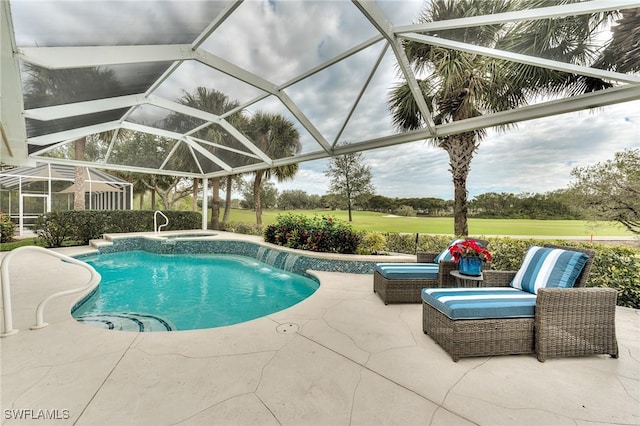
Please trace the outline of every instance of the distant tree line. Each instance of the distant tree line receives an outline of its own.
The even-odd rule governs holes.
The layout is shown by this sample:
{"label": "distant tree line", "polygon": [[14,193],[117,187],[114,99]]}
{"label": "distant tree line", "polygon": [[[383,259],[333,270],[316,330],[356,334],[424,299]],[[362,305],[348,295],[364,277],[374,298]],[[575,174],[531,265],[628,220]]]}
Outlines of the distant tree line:
{"label": "distant tree line", "polygon": [[[534,193],[487,193],[478,195],[470,201],[469,216],[479,218],[563,219],[588,219],[588,213],[578,208],[569,190],[559,190],[542,194]],[[373,195],[369,199],[354,203],[355,210],[370,211],[407,216],[451,216],[453,212],[453,201],[430,197],[426,198],[393,198],[380,195]],[[336,209],[347,210],[347,200],[335,194],[309,194],[302,190],[286,190],[279,193],[274,184],[267,181],[262,189],[261,198],[262,207],[266,209],[293,210]],[[254,204],[252,188],[248,185],[242,192],[242,198],[239,203],[240,207],[250,209]]]}
{"label": "distant tree line", "polygon": [[509,193],[487,193],[476,196],[469,204],[470,209],[469,216],[483,218],[506,218],[539,219],[586,219],[585,212],[576,208],[569,193],[565,189],[542,194],[532,193],[513,194]]}

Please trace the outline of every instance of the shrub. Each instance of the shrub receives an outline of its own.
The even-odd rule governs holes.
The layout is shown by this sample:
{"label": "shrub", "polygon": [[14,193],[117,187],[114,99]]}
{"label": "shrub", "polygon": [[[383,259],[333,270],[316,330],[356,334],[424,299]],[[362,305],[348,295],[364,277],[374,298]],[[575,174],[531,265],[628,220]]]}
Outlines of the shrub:
{"label": "shrub", "polygon": [[430,252],[434,252],[438,253],[444,250],[448,246],[452,239],[452,236],[435,235],[423,234],[419,234],[418,243],[418,251]]}
{"label": "shrub", "polygon": [[305,250],[354,254],[360,241],[360,237],[349,224],[328,216],[310,218],[304,215],[296,215],[290,214],[278,215],[276,223],[266,227],[263,234],[265,241],[287,247]]}
{"label": "shrub", "polygon": [[237,222],[230,222],[226,223],[221,223],[221,230],[243,234],[252,235],[263,235],[262,228],[256,224],[251,223]]}
{"label": "shrub", "polygon": [[386,240],[385,236],[381,233],[377,232],[366,232],[360,235],[360,242],[355,253],[365,255],[378,254],[386,250]]}
{"label": "shrub", "polygon": [[387,251],[394,253],[398,253],[415,254],[417,245],[416,240],[416,234],[385,233],[385,235],[387,242]]}
{"label": "shrub", "polygon": [[491,264],[491,268],[495,270],[513,271],[519,269],[525,254],[529,247],[536,245],[541,245],[545,243],[544,241],[529,239],[495,238],[489,239],[489,247],[493,255]]}
{"label": "shrub", "polygon": [[[172,210],[162,212],[169,218],[169,223],[167,227],[162,230],[179,230],[202,229],[202,213],[195,211]],[[154,213],[150,211],[146,213]],[[126,232],[132,232],[131,230]]]}
{"label": "shrub", "polygon": [[[142,211],[124,210],[119,212],[116,214],[110,215],[109,220],[110,221],[109,232],[116,233],[139,232],[146,232],[153,231],[153,217],[155,212],[149,211]],[[159,217],[160,224],[164,223],[163,218]],[[169,220],[169,225],[173,224],[168,214]],[[169,212],[162,212],[166,214]]]}
{"label": "shrub", "polygon": [[39,244],[43,245],[45,247],[60,247],[65,240],[71,238],[74,225],[70,215],[64,215],[68,212],[50,212],[38,217],[34,224],[34,229],[38,235],[37,239]]}
{"label": "shrub", "polygon": [[597,253],[593,263],[588,284],[595,287],[606,287],[615,288],[618,293],[617,305],[640,309],[640,251],[625,247],[612,247],[601,245],[593,246]]}
{"label": "shrub", "polygon": [[15,224],[11,221],[9,217],[5,215],[0,213],[0,243],[12,242],[15,231]]}
{"label": "shrub", "polygon": [[[287,247],[296,248],[307,250],[312,250],[308,245],[312,234],[319,228],[323,228],[321,224],[317,222],[317,217],[311,218],[301,214],[295,215],[290,213],[286,214],[278,215],[274,225],[270,225],[265,228],[264,235],[265,241]],[[324,250],[315,250],[319,252]]]}
{"label": "shrub", "polygon": [[394,214],[399,216],[414,217],[416,216],[416,212],[413,207],[407,205],[403,205],[399,207],[394,211]]}
{"label": "shrub", "polygon": [[431,252],[439,252],[445,249],[450,242],[451,242],[452,236],[432,235],[426,234],[386,233],[385,235],[387,242],[386,249],[390,252],[397,253],[414,254],[418,251]]}
{"label": "shrub", "polygon": [[112,220],[109,214],[109,211],[87,210],[79,211],[66,211],[62,213],[66,216],[65,220],[69,220],[73,226],[72,227],[72,234],[71,238],[81,244],[88,244],[91,239],[99,239],[105,232],[110,232],[108,227]]}

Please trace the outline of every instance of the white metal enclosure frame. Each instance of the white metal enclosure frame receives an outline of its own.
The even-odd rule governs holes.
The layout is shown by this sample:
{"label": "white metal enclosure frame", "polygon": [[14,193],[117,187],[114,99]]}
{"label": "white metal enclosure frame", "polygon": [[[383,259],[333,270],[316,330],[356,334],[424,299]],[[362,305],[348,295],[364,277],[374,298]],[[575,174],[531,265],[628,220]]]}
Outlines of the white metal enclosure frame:
{"label": "white metal enclosure frame", "polygon": [[[21,2],[3,1],[0,10],[2,74],[0,78],[0,115],[2,119],[2,162],[15,165],[32,164],[35,160],[52,163],[199,178],[211,178],[323,158],[343,153],[367,150],[640,99],[640,77],[631,73],[619,73],[543,59],[425,35],[424,31],[487,25],[494,23],[554,18],[639,7],[636,0],[599,0],[507,13],[441,21],[426,24],[392,23],[391,8],[382,9],[384,3],[360,0],[331,2],[342,13],[358,25],[359,31],[343,31],[349,41],[332,50],[329,56],[289,75],[264,75],[254,66],[243,62],[241,52],[232,60],[221,52],[227,36],[245,19],[243,15],[255,2],[231,1],[181,3],[186,7],[179,8],[172,2],[140,2],[160,16],[167,7],[181,13],[169,27],[155,28],[156,33],[143,33],[130,26],[106,32],[113,38],[101,43],[99,35],[91,35],[91,22],[100,22],[99,17],[86,14],[87,22],[77,22],[76,39],[68,37],[46,38],[57,31],[54,23],[30,32],[30,39],[22,33],[25,27],[17,21],[28,17],[44,25],[46,7],[31,8],[27,15]],[[614,84],[613,88],[440,125],[434,123],[403,49],[401,40],[409,40],[607,80]],[[337,145],[344,137],[382,64],[391,64],[406,79],[426,121],[424,129],[402,133],[394,131],[352,139],[347,145]],[[38,106],[26,105],[23,95],[24,63],[54,71],[111,67],[125,86],[120,93],[97,93],[80,101],[48,99]],[[305,149],[292,157],[271,158],[230,122],[234,113],[276,104],[289,116],[303,135]],[[365,54],[372,59],[355,86],[352,103],[331,117],[332,129],[304,104],[304,85],[328,74]],[[178,81],[177,76],[195,70],[238,85],[246,95],[238,107],[221,116],[181,104],[178,96],[166,97],[170,87]],[[113,159],[117,147],[117,133],[122,131],[145,133],[165,142],[166,158],[157,164],[131,161],[118,162]],[[108,131],[116,131],[104,156],[97,161],[80,161],[48,154],[79,139]],[[169,129],[158,118],[167,114],[179,114],[200,124],[188,129]],[[215,125],[233,139],[234,145],[203,139],[201,130]],[[179,145],[185,146],[192,155],[192,165],[184,170],[172,164],[172,157]],[[102,12],[116,13],[107,2],[90,2],[96,14]],[[313,6],[313,2],[298,2],[301,10]],[[256,44],[276,43],[273,39],[254,40]],[[277,2],[267,2],[276,15]],[[139,38],[127,39],[125,32],[131,32]],[[188,7],[202,9],[189,14]],[[117,3],[121,7],[136,7]]]}
{"label": "white metal enclosure frame", "polygon": [[[46,163],[32,168],[28,167],[22,167],[4,171],[0,171],[0,211],[17,221],[19,235],[23,235],[25,228],[25,219],[34,219],[40,214],[54,210],[72,210],[72,197],[74,190],[75,168],[71,166]],[[88,208],[99,210],[124,210],[133,208],[133,184],[95,169],[84,168],[85,180],[85,193]],[[29,216],[25,211],[24,198],[42,198],[44,203],[42,210],[35,215]],[[59,202],[57,207],[52,206],[52,199],[56,196],[68,195],[67,206],[61,206]],[[32,184],[42,184],[39,189],[28,188]],[[11,198],[17,201],[17,215]]]}

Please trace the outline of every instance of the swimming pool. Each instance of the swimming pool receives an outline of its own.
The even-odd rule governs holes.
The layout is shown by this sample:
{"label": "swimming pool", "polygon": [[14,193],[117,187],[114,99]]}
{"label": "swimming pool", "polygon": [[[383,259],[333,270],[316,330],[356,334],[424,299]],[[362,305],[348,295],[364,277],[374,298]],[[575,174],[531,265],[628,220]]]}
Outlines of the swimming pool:
{"label": "swimming pool", "polygon": [[210,328],[239,323],[264,316],[287,308],[305,299],[315,292],[320,285],[317,280],[277,268],[249,257],[224,254],[162,254],[137,250],[82,257],[82,260],[93,266],[102,275],[102,281],[93,293],[73,308],[72,314],[77,320],[97,327],[135,331],[166,331]]}

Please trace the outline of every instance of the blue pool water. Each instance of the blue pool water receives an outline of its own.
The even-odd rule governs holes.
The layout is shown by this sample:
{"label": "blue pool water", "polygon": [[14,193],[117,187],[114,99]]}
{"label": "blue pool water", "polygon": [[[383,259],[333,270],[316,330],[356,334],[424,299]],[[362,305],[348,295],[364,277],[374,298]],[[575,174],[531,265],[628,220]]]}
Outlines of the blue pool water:
{"label": "blue pool water", "polygon": [[158,331],[204,329],[239,323],[267,315],[282,310],[299,302],[313,294],[319,286],[318,282],[306,277],[270,266],[252,258],[234,255],[206,254],[158,254],[138,250],[91,256],[82,258],[101,274],[102,280],[95,292],[76,307],[71,314],[78,320],[98,327],[136,331]]}

